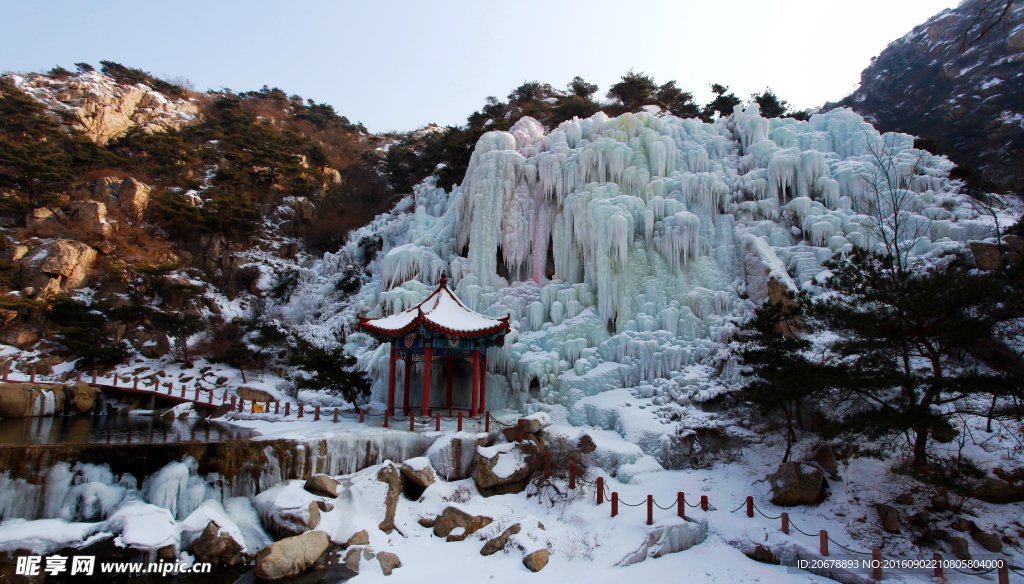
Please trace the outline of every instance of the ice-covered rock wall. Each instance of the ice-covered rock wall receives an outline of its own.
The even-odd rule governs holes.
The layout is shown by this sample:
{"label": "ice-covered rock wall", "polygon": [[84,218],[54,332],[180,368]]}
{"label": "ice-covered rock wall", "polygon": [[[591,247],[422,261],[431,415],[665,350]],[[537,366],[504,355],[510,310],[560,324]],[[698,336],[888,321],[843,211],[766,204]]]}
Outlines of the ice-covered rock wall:
{"label": "ice-covered rock wall", "polygon": [[[488,410],[506,407],[530,410],[558,404],[568,407],[584,397],[615,388],[640,386],[659,400],[684,400],[698,391],[688,369],[709,361],[731,339],[744,315],[773,295],[813,290],[824,261],[858,246],[880,246],[882,230],[889,230],[916,254],[942,253],[966,240],[991,236],[991,227],[958,203],[947,177],[951,162],[913,148],[913,136],[879,133],[850,110],[838,109],[807,120],[762,118],[755,103],[713,123],[645,113],[572,119],[549,131],[530,117],[522,118],[507,132],[493,131],[480,138],[462,184],[447,193],[427,181],[393,211],[354,233],[347,247],[304,270],[303,285],[281,313],[304,333],[325,343],[344,329],[348,349],[375,380],[373,400],[384,400],[389,349],[353,329],[355,313],[380,317],[415,305],[433,290],[444,271],[463,303],[491,317],[511,314],[512,330],[503,346],[488,351]],[[343,262],[364,261],[371,279],[352,300],[333,304],[321,294]],[[907,228],[895,235],[885,217],[899,212]],[[886,194],[894,183],[907,186],[895,206]],[[366,241],[378,241],[384,249],[371,259],[367,255]],[[727,361],[719,370],[728,378],[734,369]]]}

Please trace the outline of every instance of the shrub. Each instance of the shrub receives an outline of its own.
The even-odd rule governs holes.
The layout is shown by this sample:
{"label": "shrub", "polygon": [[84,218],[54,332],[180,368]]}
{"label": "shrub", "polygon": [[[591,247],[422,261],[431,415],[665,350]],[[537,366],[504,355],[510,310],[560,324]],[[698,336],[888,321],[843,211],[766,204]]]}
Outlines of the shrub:
{"label": "shrub", "polygon": [[93,72],[95,70],[93,66],[87,63],[83,62],[74,63],[79,73]]}
{"label": "shrub", "polygon": [[365,374],[355,369],[356,362],[355,358],[345,355],[343,349],[322,349],[300,339],[292,349],[293,354],[289,360],[290,364],[304,371],[305,375],[296,377],[295,383],[298,390],[306,389],[323,391],[342,398],[351,403],[356,404],[358,400],[363,400],[369,395],[370,383]]}

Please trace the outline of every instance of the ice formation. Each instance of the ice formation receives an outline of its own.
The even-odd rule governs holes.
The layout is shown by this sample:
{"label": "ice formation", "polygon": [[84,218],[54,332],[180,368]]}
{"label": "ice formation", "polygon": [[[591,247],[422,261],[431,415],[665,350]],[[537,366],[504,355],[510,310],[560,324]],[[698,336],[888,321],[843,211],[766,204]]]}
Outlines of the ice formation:
{"label": "ice formation", "polygon": [[[647,112],[569,120],[550,130],[526,116],[507,132],[491,131],[479,139],[462,184],[447,192],[427,181],[393,211],[354,233],[345,249],[303,269],[299,288],[280,313],[309,338],[326,345],[344,330],[348,349],[374,380],[372,400],[384,400],[389,348],[353,330],[354,314],[385,317],[424,300],[445,271],[457,296],[467,307],[493,317],[511,315],[512,329],[503,346],[488,350],[487,409],[550,410],[616,388],[639,388],[657,403],[688,400],[702,391],[685,372],[718,355],[747,313],[768,298],[770,279],[792,294],[804,288],[814,293],[823,262],[856,246],[878,247],[888,214],[903,213],[913,228],[912,254],[940,254],[969,240],[992,236],[992,227],[956,204],[948,160],[914,148],[912,135],[880,133],[849,109],[838,109],[803,120],[763,118],[754,103],[712,123]],[[371,278],[354,297],[338,303],[322,294],[347,263],[363,261]],[[909,195],[898,210],[880,194],[893,179],[909,184]],[[384,248],[376,257],[367,257],[362,241],[378,241]],[[736,375],[733,362],[719,365],[722,377]]]}

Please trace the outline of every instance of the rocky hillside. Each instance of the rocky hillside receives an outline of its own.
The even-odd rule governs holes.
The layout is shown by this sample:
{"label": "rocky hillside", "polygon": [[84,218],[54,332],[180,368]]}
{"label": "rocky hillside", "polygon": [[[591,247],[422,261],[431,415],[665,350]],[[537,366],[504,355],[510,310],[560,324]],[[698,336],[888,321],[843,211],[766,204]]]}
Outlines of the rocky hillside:
{"label": "rocky hillside", "polygon": [[[942,11],[886,47],[862,73],[860,87],[834,106],[850,107],[873,122],[879,130],[906,132],[926,139],[922,144],[939,153],[946,154],[962,167],[966,165],[980,170],[985,177],[1019,193],[1024,191],[1024,4],[1016,3],[1008,14],[1006,26],[999,25],[968,47],[965,38],[981,7],[986,3],[981,0],[967,0],[956,8]],[[969,40],[973,41],[979,31],[975,27]],[[973,177],[962,168],[963,178]]]}
{"label": "rocky hillside", "polygon": [[227,373],[206,373],[223,384],[242,369],[286,368],[296,358],[301,370],[306,356],[294,337],[268,323],[263,309],[268,297],[285,298],[297,281],[301,262],[313,254],[336,251],[346,233],[392,205],[393,191],[375,167],[381,140],[324,105],[272,88],[239,94],[220,92],[196,93],[120,64],[104,62],[102,72],[82,64],[77,75],[58,68],[50,73],[0,76],[0,340],[3,360],[26,372],[59,378],[75,370],[117,370],[134,363],[133,374],[160,371],[173,362],[225,366]]}

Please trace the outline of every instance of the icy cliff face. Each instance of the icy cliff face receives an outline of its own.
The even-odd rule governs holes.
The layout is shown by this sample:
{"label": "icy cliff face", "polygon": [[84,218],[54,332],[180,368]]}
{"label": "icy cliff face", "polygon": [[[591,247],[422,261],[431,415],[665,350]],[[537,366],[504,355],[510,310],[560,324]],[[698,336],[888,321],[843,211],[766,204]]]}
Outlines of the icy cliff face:
{"label": "icy cliff face", "polygon": [[[877,247],[888,214],[899,213],[912,228],[900,233],[914,254],[941,254],[967,240],[990,237],[992,229],[952,195],[946,177],[952,163],[913,148],[912,135],[879,133],[850,110],[840,108],[805,121],[762,118],[755,103],[713,123],[643,113],[573,119],[550,131],[531,118],[523,118],[508,132],[488,132],[478,143],[463,183],[448,193],[425,183],[394,210],[355,233],[346,249],[303,270],[301,286],[281,313],[305,335],[327,342],[335,330],[347,329],[347,348],[375,379],[373,399],[384,399],[389,348],[352,329],[354,313],[378,317],[408,308],[426,298],[445,271],[457,295],[470,308],[494,317],[511,314],[512,328],[504,346],[488,350],[488,409],[572,409],[583,398],[617,388],[634,387],[657,404],[702,399],[736,382],[732,359],[722,351],[747,313],[761,303],[805,289],[815,292],[823,261],[859,246]],[[323,294],[347,262],[365,262],[371,279],[352,300],[337,304]],[[897,208],[878,195],[890,182],[903,180],[910,194]],[[384,249],[370,259],[366,241],[378,241]]]}

